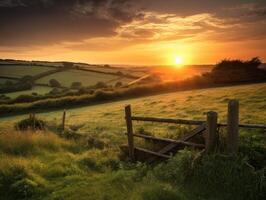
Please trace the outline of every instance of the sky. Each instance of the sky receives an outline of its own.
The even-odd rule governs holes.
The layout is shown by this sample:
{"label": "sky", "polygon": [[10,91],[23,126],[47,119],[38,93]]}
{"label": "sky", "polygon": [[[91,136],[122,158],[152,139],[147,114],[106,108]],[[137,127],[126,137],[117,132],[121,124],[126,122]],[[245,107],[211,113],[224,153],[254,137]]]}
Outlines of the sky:
{"label": "sky", "polygon": [[248,59],[254,57],[259,57],[266,63],[266,0],[188,0],[184,1],[178,0],[0,0],[0,58],[8,58],[28,60],[73,61],[100,64],[161,65],[174,65],[177,58],[181,58],[183,64],[211,64],[216,63],[222,59]]}

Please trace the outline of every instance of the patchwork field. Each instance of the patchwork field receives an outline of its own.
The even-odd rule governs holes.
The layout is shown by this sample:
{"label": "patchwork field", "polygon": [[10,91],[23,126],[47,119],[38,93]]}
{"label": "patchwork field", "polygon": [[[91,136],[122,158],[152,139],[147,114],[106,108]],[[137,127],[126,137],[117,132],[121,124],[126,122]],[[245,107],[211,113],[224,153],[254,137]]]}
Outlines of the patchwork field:
{"label": "patchwork field", "polygon": [[98,82],[107,82],[118,79],[117,81],[120,81],[118,76],[106,74],[91,72],[76,70],[66,70],[68,71],[59,72],[42,78],[37,81],[37,83],[48,84],[49,82],[49,80],[54,79],[58,80],[61,84],[62,86],[69,87],[71,86],[72,82],[81,82],[83,86],[90,86],[94,85]]}
{"label": "patchwork field", "polygon": [[19,78],[24,76],[29,75],[33,76],[46,71],[51,70],[51,68],[49,67],[40,66],[36,66],[18,65],[0,65],[0,74],[1,76],[14,77]]}
{"label": "patchwork field", "polygon": [[31,95],[33,93],[37,93],[42,95],[45,94],[49,93],[52,89],[50,87],[42,86],[34,86],[31,90],[27,90],[16,92],[9,93],[5,93],[5,95],[11,98],[15,98],[21,95]]}

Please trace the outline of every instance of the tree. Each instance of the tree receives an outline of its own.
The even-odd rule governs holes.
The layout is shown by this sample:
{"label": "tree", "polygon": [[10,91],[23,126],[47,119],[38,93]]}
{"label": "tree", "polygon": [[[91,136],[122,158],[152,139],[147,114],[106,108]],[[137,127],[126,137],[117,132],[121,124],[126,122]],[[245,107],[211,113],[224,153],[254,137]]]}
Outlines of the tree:
{"label": "tree", "polygon": [[50,86],[53,87],[61,87],[61,86],[60,82],[55,79],[51,79],[49,82]]}

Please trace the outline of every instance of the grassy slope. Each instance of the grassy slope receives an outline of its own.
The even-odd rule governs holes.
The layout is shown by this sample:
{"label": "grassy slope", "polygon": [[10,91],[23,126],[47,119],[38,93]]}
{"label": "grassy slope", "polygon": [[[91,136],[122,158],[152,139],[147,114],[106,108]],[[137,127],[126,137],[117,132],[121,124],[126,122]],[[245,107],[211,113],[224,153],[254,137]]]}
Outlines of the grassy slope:
{"label": "grassy slope", "polygon": [[50,78],[51,79],[55,79],[59,81],[63,86],[67,86],[67,87],[71,86],[71,83],[79,81],[80,82],[85,86],[90,86],[95,84],[100,81],[105,82],[116,78],[117,76],[105,74],[96,73],[92,72],[88,72],[75,70],[68,70],[70,71],[61,72],[42,78],[37,81],[37,83],[49,83]]}
{"label": "grassy slope", "polygon": [[[262,84],[258,84],[217,88],[197,90],[164,94],[115,102],[67,110],[67,124],[81,124],[85,126],[80,130],[82,131],[91,130],[98,126],[103,127],[109,131],[119,133],[124,126],[124,105],[128,104],[132,105],[133,114],[137,115],[159,117],[194,119],[205,119],[204,113],[211,110],[219,112],[219,122],[225,122],[226,118],[227,104],[228,100],[234,98],[240,100],[240,119],[241,123],[266,123],[266,83]],[[39,114],[41,117],[48,121],[54,121],[59,123],[62,114],[62,110]],[[4,126],[13,126],[13,123],[19,119],[25,118],[26,114],[18,116],[2,118],[0,122],[0,128]]]}
{"label": "grassy slope", "polygon": [[50,67],[38,66],[26,66],[20,65],[1,65],[0,68],[0,73],[2,76],[19,77],[17,78],[22,77],[26,75],[31,75],[33,76],[40,73],[51,70],[51,68]]}
{"label": "grassy slope", "polygon": [[[185,192],[175,188],[170,184],[148,176],[144,178],[145,167],[140,166],[130,170],[126,170],[118,164],[118,145],[123,143],[127,140],[122,133],[126,130],[123,115],[123,105],[130,103],[133,107],[133,113],[138,115],[164,117],[195,119],[205,119],[203,113],[210,110],[219,111],[220,121],[225,121],[226,103],[231,98],[239,98],[241,105],[241,122],[252,123],[266,123],[266,84],[253,84],[255,85],[240,86],[199,90],[165,94],[93,106],[72,109],[67,111],[67,122],[68,126],[96,140],[90,148],[84,143],[79,144],[67,141],[50,134],[44,136],[40,135],[16,135],[8,137],[0,134],[0,154],[1,158],[0,173],[4,173],[4,177],[12,176],[18,170],[22,171],[26,179],[14,185],[15,194],[19,196],[24,195],[19,192],[25,185],[33,191],[43,199],[81,199],[159,199],[163,198],[168,199],[190,199]],[[170,138],[182,131],[174,126],[169,125],[153,127],[154,125],[137,123],[136,125],[154,131],[158,134],[168,135]],[[5,134],[7,128],[11,129],[16,121],[26,117],[24,115],[14,117],[0,118],[0,130]],[[39,114],[39,116],[53,123],[60,121],[62,111]],[[113,170],[120,167],[120,170]]]}
{"label": "grassy slope", "polygon": [[11,98],[15,98],[21,95],[30,95],[35,92],[36,93],[40,94],[44,94],[49,93],[52,89],[53,88],[42,86],[34,86],[31,90],[27,90],[16,92],[9,93],[5,93],[5,95]]}

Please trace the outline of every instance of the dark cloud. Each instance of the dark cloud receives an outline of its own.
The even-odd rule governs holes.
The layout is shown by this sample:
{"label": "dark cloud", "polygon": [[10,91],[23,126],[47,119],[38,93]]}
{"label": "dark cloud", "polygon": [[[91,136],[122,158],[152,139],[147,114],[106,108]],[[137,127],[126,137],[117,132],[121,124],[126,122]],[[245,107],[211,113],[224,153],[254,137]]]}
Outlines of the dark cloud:
{"label": "dark cloud", "polygon": [[[185,1],[177,0],[76,0],[0,0],[0,46],[29,46],[58,44],[64,42],[79,42],[93,38],[104,38],[114,36],[139,42],[158,40],[175,40],[187,38],[192,38],[200,34],[211,32],[210,38],[228,41],[234,38],[245,39],[255,39],[265,37],[266,5],[266,0],[225,0],[221,1],[207,0],[187,0]],[[106,45],[98,45],[104,47]]]}
{"label": "dark cloud", "polygon": [[133,8],[132,1],[128,0],[45,0],[6,0],[0,2],[0,45],[28,45],[51,44],[66,41],[74,41],[94,37],[114,36],[116,28],[125,23],[129,23],[135,18],[140,18],[141,14]]}

